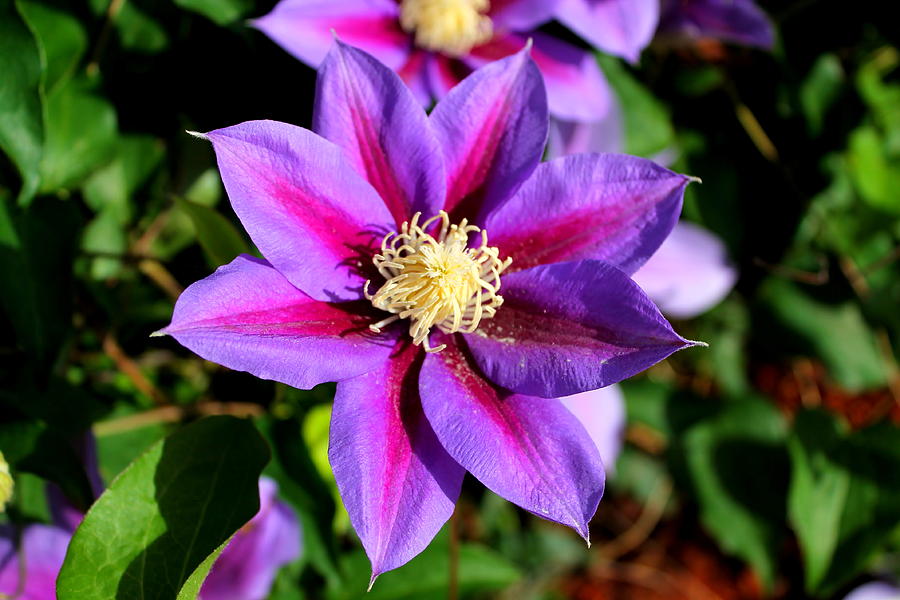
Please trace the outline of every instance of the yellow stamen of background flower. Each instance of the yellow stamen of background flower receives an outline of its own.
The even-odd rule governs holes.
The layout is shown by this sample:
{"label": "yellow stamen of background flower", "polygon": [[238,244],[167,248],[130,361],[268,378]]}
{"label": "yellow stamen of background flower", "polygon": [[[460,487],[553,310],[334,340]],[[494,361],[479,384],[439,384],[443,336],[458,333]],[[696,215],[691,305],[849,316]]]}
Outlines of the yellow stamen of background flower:
{"label": "yellow stamen of background flower", "polygon": [[454,56],[460,56],[469,52],[472,48],[489,40],[493,34],[493,25],[491,19],[484,14],[489,10],[490,4],[488,0],[401,0],[400,21],[404,30],[415,35],[416,44],[425,49]]}
{"label": "yellow stamen of background flower", "polygon": [[8,465],[1,451],[0,453],[0,513],[4,512],[6,504],[11,498],[13,493],[13,480],[10,474]]}
{"label": "yellow stamen of background flower", "polygon": [[[380,253],[372,260],[386,282],[374,295],[367,292],[370,281],[366,281],[365,296],[377,308],[394,315],[370,326],[375,333],[398,319],[410,319],[409,333],[416,345],[424,344],[426,352],[439,352],[445,345],[432,348],[428,341],[429,332],[435,326],[445,333],[473,333],[482,319],[492,318],[504,300],[499,294],[501,273],[512,263],[511,257],[500,261],[498,248],[487,246],[487,233],[463,219],[458,225],[451,225],[447,213],[442,212],[419,225],[420,213],[416,213],[410,222],[403,223],[400,233],[390,233],[383,240]],[[468,248],[469,235],[480,232],[480,246]],[[436,223],[441,223],[436,236],[427,233]]]}

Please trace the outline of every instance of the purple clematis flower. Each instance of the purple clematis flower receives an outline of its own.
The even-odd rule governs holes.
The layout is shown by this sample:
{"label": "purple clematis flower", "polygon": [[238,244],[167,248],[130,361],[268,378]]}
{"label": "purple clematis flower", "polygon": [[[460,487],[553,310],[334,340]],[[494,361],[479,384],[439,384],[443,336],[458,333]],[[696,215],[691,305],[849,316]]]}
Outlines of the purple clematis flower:
{"label": "purple clematis flower", "polygon": [[712,233],[693,223],[679,222],[654,255],[632,276],[665,314],[677,318],[692,318],[708,310],[723,300],[734,286],[738,273],[728,258],[724,243]]}
{"label": "purple clematis flower", "polygon": [[843,600],[900,600],[900,587],[883,582],[875,581],[863,585],[855,589],[848,595]]}
{"label": "purple clematis flower", "polygon": [[25,527],[21,534],[21,539],[17,540],[14,529],[6,525],[0,526],[0,595],[19,600],[56,600],[56,580],[64,560],[67,547],[71,537],[72,532],[59,527],[37,524]]}
{"label": "purple clematis flower", "polygon": [[[597,123],[608,120],[614,100],[611,90],[591,52],[535,30],[540,25],[551,20],[556,14],[558,0],[282,0],[271,13],[254,21],[254,25],[300,60],[314,67],[320,65],[332,43],[332,30],[345,41],[370,53],[398,72],[425,107],[440,98],[476,68],[520,51],[529,39],[533,40],[532,57],[546,81],[550,113],[554,118],[567,123]],[[573,17],[570,24],[580,21],[579,9],[590,12],[591,23],[575,30],[591,34],[586,37],[600,48],[633,61],[650,40],[658,19],[658,0],[577,0],[561,2],[560,18]]]}
{"label": "purple clematis flower", "polygon": [[663,39],[691,41],[708,38],[770,50],[774,44],[774,29],[765,12],[757,6],[753,0],[662,0],[662,7],[657,37]]}
{"label": "purple clematis flower", "polygon": [[679,336],[630,277],[660,245],[677,220],[687,178],[638,157],[582,154],[539,165],[548,132],[547,98],[539,70],[526,50],[481,68],[448,93],[428,117],[401,79],[369,54],[338,42],[320,67],[313,132],[274,121],[249,122],[208,133],[233,207],[266,260],[243,256],[189,287],[178,300],[167,333],[207,360],[304,389],[328,381],[338,382],[331,422],[329,456],[340,494],[372,564],[373,576],[402,565],[425,548],[452,513],[466,470],[499,495],[542,517],[570,526],[585,538],[603,491],[604,478],[598,449],[582,425],[557,398],[604,387],[639,372],[676,351],[695,344]]}
{"label": "purple clematis flower", "polygon": [[260,509],[254,518],[235,534],[214,564],[202,587],[200,595],[200,600],[263,600],[267,598],[278,570],[284,565],[298,558],[301,552],[301,531],[299,523],[291,508],[277,498],[277,484],[271,479],[264,477],[259,481]]}
{"label": "purple clematis flower", "polygon": [[561,398],[562,404],[572,412],[584,427],[596,446],[607,472],[612,472],[617,458],[623,446],[626,424],[625,399],[620,387],[616,384],[607,387]]}

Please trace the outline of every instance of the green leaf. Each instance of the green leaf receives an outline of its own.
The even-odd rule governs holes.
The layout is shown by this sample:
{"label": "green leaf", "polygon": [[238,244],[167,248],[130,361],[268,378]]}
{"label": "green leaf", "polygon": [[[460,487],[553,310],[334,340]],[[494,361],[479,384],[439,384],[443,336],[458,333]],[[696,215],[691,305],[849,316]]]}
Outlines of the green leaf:
{"label": "green leaf", "polygon": [[76,69],[87,48],[88,42],[87,34],[77,19],[70,14],[44,3],[20,0],[19,6],[29,24],[34,31],[46,60],[46,68],[43,79],[44,87],[48,94],[72,75]]}
{"label": "green leaf", "polygon": [[105,210],[98,215],[86,226],[82,240],[82,249],[89,253],[94,253],[103,255],[107,254],[112,256],[99,256],[92,259],[90,267],[90,275],[95,279],[102,280],[117,276],[122,268],[122,261],[114,256],[124,254],[127,249],[127,233],[113,210]]}
{"label": "green leaf", "polygon": [[251,248],[231,222],[214,209],[177,198],[177,205],[179,209],[189,216],[195,228],[197,237],[211,266],[217,266],[229,263],[238,255],[252,252]]}
{"label": "green leaf", "polygon": [[862,198],[873,207],[893,212],[900,213],[900,189],[892,186],[898,182],[892,177],[885,153],[884,143],[877,129],[871,126],[863,126],[852,132],[849,141],[847,164],[857,190]]}
{"label": "green leaf", "polygon": [[78,184],[93,171],[109,161],[113,155],[117,138],[117,119],[115,110],[109,102],[92,91],[92,85],[84,78],[74,78],[47,96],[45,151],[41,164],[41,192],[46,193],[68,188]]}
{"label": "green leaf", "polygon": [[782,279],[772,278],[764,285],[759,294],[777,322],[794,336],[786,335],[776,327],[766,327],[765,331],[779,348],[802,353],[811,351],[825,363],[831,376],[848,390],[857,391],[882,385],[886,382],[887,374],[874,335],[863,318],[859,305],[851,302],[834,305],[818,302],[805,294],[795,285]]}
{"label": "green leaf", "polygon": [[215,562],[228,544],[231,538],[222,544],[198,566],[185,583],[179,592],[176,600],[196,600],[198,597],[204,582]]}
{"label": "green leaf", "polygon": [[205,560],[258,511],[258,478],[269,457],[266,444],[249,421],[224,416],[207,418],[185,427],[158,443],[129,466],[109,487],[91,509],[74,535],[57,582],[59,600],[108,600],[112,598],[137,598],[169,600],[175,597]]}
{"label": "green leaf", "polygon": [[24,20],[13,0],[0,0],[0,71],[3,81],[0,87],[0,150],[7,154],[18,170],[22,179],[22,186],[19,192],[19,201],[24,204],[31,199],[38,188],[44,133],[42,77],[43,61],[38,43],[32,31]]}
{"label": "green leaf", "polygon": [[228,25],[235,22],[249,13],[253,7],[251,0],[175,0],[175,4],[184,9],[201,14],[221,26]]}
{"label": "green leaf", "polygon": [[785,446],[786,426],[783,416],[767,401],[748,397],[728,404],[720,414],[693,427],[684,434],[681,447],[672,450],[683,455],[691,485],[699,502],[701,521],[726,552],[742,558],[751,564],[769,589],[773,586],[777,569],[777,552],[783,538],[788,476],[788,458]]}
{"label": "green leaf", "polygon": [[93,173],[84,183],[83,192],[87,204],[96,212],[113,211],[118,222],[126,226],[132,219],[133,205],[132,197],[160,164],[164,156],[164,147],[161,141],[149,135],[126,134],[119,137],[116,144],[115,158],[105,166]]}
{"label": "green leaf", "polygon": [[822,132],[826,113],[838,98],[846,83],[846,77],[842,66],[837,56],[833,54],[823,54],[816,61],[806,78],[801,85],[799,91],[799,100],[807,121],[807,126],[812,136],[817,136]]}
{"label": "green leaf", "polygon": [[72,262],[81,225],[78,209],[71,203],[42,198],[25,210],[17,209],[8,199],[0,198],[0,290],[0,304],[9,316],[19,347],[29,355],[31,368],[46,368],[55,360],[71,328],[72,287],[71,282]]}
{"label": "green leaf", "polygon": [[619,59],[597,53],[597,59],[607,79],[618,97],[623,117],[626,137],[624,152],[635,155],[648,157],[674,146],[675,138],[674,130],[667,108],[659,101],[640,83],[631,75]]}
{"label": "green leaf", "polygon": [[789,498],[789,518],[798,538],[803,555],[807,591],[818,596],[830,596],[840,587],[868,569],[878,550],[890,541],[900,522],[900,430],[888,424],[881,424],[850,434],[844,424],[821,412],[805,412],[798,415],[789,447],[793,466]]}

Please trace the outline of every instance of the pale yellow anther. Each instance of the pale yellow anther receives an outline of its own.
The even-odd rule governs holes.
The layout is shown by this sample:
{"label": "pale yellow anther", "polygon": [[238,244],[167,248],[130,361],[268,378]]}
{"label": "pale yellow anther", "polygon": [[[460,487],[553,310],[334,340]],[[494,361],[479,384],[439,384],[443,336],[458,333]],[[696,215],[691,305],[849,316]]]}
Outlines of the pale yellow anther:
{"label": "pale yellow anther", "polygon": [[400,24],[407,32],[414,33],[416,45],[425,49],[453,56],[460,56],[469,52],[472,48],[490,40],[493,34],[493,25],[491,19],[485,14],[490,8],[489,0],[402,0],[400,10]]}
{"label": "pale yellow anther", "polygon": [[[375,332],[400,319],[410,319],[409,332],[415,345],[424,345],[426,352],[439,352],[445,345],[432,348],[427,338],[433,326],[446,333],[473,333],[482,319],[492,318],[504,300],[498,294],[500,287],[500,275],[512,262],[511,257],[500,261],[498,248],[487,246],[487,233],[463,220],[457,225],[451,225],[447,213],[441,210],[439,214],[419,225],[420,213],[416,213],[410,222],[404,223],[399,233],[388,234],[383,240],[380,253],[372,261],[386,281],[375,294],[369,294],[367,280],[365,294],[375,307],[393,315],[369,327]],[[474,233],[481,233],[480,246],[468,248],[469,235]],[[428,232],[439,223],[435,236]]]}
{"label": "pale yellow anther", "polygon": [[0,513],[4,512],[6,504],[11,498],[13,493],[13,480],[9,470],[9,467],[1,451],[0,453]]}

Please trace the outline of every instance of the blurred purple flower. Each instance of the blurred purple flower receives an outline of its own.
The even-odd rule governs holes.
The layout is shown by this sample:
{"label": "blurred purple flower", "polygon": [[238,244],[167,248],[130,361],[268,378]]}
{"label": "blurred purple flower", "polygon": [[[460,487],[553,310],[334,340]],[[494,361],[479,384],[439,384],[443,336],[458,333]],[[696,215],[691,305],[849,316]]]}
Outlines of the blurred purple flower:
{"label": "blurred purple flower", "polygon": [[626,424],[625,400],[619,385],[611,385],[607,387],[561,398],[562,403],[575,415],[587,431],[597,448],[606,470],[611,473],[623,444]]}
{"label": "blurred purple flower", "polygon": [[[337,380],[328,454],[343,501],[373,565],[373,577],[403,564],[424,549],[451,514],[466,470],[502,497],[542,517],[568,525],[584,537],[602,494],[604,479],[598,451],[585,430],[557,398],[611,385],[694,343],[680,338],[629,276],[656,250],[676,222],[688,179],[641,158],[618,155],[573,156],[539,165],[549,129],[546,96],[538,69],[526,50],[485,66],[454,88],[428,116],[398,76],[370,55],[339,42],[320,68],[313,132],[274,121],[250,122],[208,133],[233,207],[266,260],[242,256],[187,289],[178,301],[167,334],[208,360],[301,388]],[[469,219],[491,232],[492,247]]]}
{"label": "blurred purple flower", "polygon": [[[315,68],[320,65],[332,43],[332,30],[343,40],[368,52],[399,73],[425,107],[441,97],[475,69],[521,50],[529,39],[533,40],[532,56],[546,81],[550,115],[566,123],[591,124],[609,120],[615,97],[591,52],[535,30],[540,25],[552,19],[557,8],[556,0],[282,0],[271,13],[254,21],[254,25],[296,57]],[[568,0],[561,3],[559,17],[601,49],[634,61],[652,36],[658,17],[658,0]],[[581,13],[589,14],[586,22]]]}
{"label": "blurred purple flower", "polygon": [[299,557],[301,552],[301,527],[291,508],[277,498],[277,483],[263,476],[259,481],[260,509],[256,516],[234,535],[212,568],[202,587],[200,600],[264,600],[268,595],[278,570]]}
{"label": "blurred purple flower", "polygon": [[[63,562],[71,535],[70,531],[57,527],[39,524],[26,526],[22,531],[21,544],[17,547],[16,530],[7,525],[0,526],[0,595],[19,600],[56,600],[55,582]],[[19,578],[24,574],[24,581]],[[24,559],[24,566],[20,561]]]}
{"label": "blurred purple flower", "polygon": [[665,314],[677,318],[691,318],[704,312],[719,303],[733,287],[737,279],[737,271],[728,258],[724,244],[716,236],[699,226],[688,222],[679,222],[654,255],[634,274],[633,278],[654,301]]}
{"label": "blurred purple flower", "polygon": [[900,600],[900,587],[883,582],[874,581],[863,585],[857,588],[847,595],[844,600]]}
{"label": "blurred purple flower", "polygon": [[765,12],[757,6],[753,0],[662,0],[662,7],[657,38],[692,41],[707,38],[767,49],[771,49],[774,43],[774,29]]}

